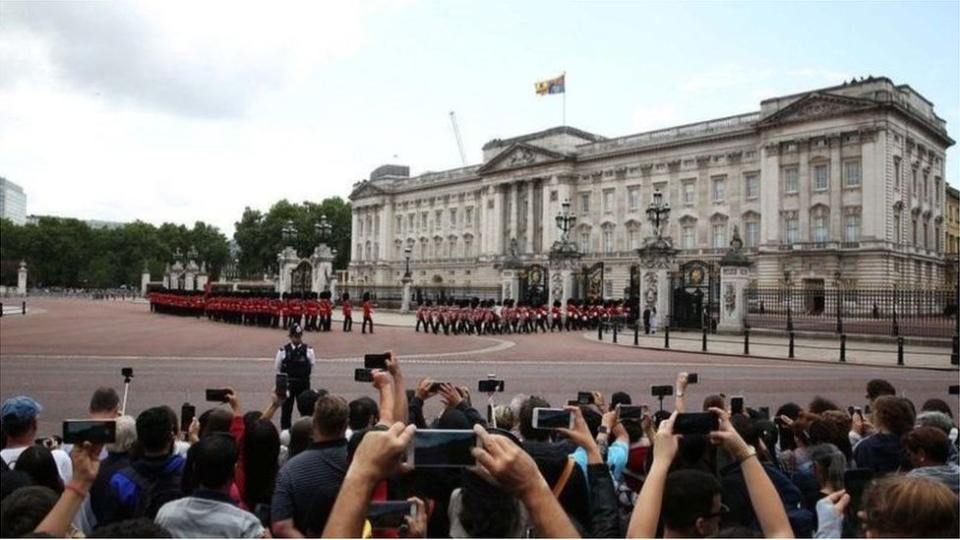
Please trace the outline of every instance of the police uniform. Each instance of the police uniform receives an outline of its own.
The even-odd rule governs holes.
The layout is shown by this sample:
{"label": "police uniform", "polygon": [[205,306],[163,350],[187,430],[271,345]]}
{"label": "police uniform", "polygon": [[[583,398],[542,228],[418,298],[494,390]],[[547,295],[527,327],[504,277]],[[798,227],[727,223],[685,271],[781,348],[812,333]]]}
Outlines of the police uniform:
{"label": "police uniform", "polygon": [[[315,360],[314,349],[302,342],[298,345],[291,342],[280,348],[276,356],[275,363],[276,372],[288,374],[288,398],[283,402],[281,416],[281,429],[289,429],[292,422],[292,410],[298,394],[310,389],[310,377]],[[302,336],[302,329],[295,323],[290,330],[290,336]]]}

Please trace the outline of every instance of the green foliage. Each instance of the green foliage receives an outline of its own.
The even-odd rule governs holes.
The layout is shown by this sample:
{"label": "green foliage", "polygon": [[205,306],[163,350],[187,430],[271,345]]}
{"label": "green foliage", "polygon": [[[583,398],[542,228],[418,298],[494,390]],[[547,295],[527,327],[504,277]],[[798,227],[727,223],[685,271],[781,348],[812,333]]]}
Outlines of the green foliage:
{"label": "green foliage", "polygon": [[332,235],[328,242],[337,252],[334,269],[346,268],[349,261],[351,226],[351,205],[339,197],[326,198],[319,204],[308,201],[298,204],[289,202],[285,199],[274,204],[266,213],[246,207],[239,221],[235,223],[234,239],[241,250],[240,267],[242,275],[251,276],[276,271],[277,255],[283,247],[282,229],[288,220],[292,222],[298,233],[293,245],[301,256],[309,256],[320,240],[315,226],[325,214],[332,227]]}
{"label": "green foliage", "polygon": [[159,227],[138,221],[113,229],[92,229],[85,223],[75,219],[41,218],[36,225],[17,226],[7,220],[0,220],[0,259],[3,263],[3,283],[9,285],[12,268],[14,284],[16,263],[25,259],[29,268],[28,279],[31,286],[49,286],[102,288],[115,287],[124,284],[138,289],[144,264],[148,265],[154,278],[158,280],[166,264],[177,249],[185,255],[192,245],[198,252],[198,263],[205,260],[212,280],[216,278],[229,257],[227,239],[217,228],[197,221],[192,228],[166,223]]}

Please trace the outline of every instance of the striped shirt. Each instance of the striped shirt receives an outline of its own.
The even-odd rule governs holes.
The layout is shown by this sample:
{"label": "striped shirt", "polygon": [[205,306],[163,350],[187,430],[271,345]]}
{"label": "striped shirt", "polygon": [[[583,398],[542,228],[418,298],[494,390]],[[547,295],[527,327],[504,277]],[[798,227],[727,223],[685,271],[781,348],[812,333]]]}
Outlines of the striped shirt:
{"label": "striped shirt", "polygon": [[271,504],[271,524],[293,518],[296,529],[304,534],[312,511],[311,503],[320,486],[341,485],[347,470],[347,442],[345,438],[334,441],[315,443],[309,448],[287,461],[278,472],[275,490]]}

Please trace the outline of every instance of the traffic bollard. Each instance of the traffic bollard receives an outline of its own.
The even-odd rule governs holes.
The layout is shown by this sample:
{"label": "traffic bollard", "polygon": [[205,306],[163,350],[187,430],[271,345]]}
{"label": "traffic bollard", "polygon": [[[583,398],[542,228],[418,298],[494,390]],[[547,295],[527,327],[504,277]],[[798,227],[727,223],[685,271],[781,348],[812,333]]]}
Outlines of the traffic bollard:
{"label": "traffic bollard", "polygon": [[840,363],[846,362],[846,337],[844,333],[840,337]]}
{"label": "traffic bollard", "polygon": [[795,358],[794,343],[795,336],[794,332],[789,332],[789,341],[788,356],[791,360]]}
{"label": "traffic bollard", "polygon": [[707,330],[706,326],[703,326],[702,331],[702,352],[707,352]]}
{"label": "traffic bollard", "polygon": [[602,323],[598,323],[598,340],[602,341],[603,339],[603,327]]}
{"label": "traffic bollard", "polygon": [[26,303],[24,300],[22,303],[22,314],[25,315],[26,315]]}
{"label": "traffic bollard", "polygon": [[664,327],[664,348],[669,350],[670,346],[669,338],[670,330],[670,326],[668,325]]}
{"label": "traffic bollard", "polygon": [[634,340],[634,346],[638,346],[639,344],[639,323],[638,321],[635,325]]}
{"label": "traffic bollard", "polygon": [[904,343],[904,338],[901,336],[897,338],[897,366],[904,366],[904,349],[903,351]]}
{"label": "traffic bollard", "polygon": [[612,340],[614,344],[617,344],[618,340],[617,341],[618,335],[618,328],[616,324],[613,325],[612,336]]}
{"label": "traffic bollard", "polygon": [[960,365],[960,337],[955,334],[952,341],[953,342],[952,346],[951,363],[953,365]]}
{"label": "traffic bollard", "polygon": [[749,329],[745,328],[744,331],[744,344],[743,353],[744,355],[748,355],[750,354],[749,349],[749,337],[750,333]]}

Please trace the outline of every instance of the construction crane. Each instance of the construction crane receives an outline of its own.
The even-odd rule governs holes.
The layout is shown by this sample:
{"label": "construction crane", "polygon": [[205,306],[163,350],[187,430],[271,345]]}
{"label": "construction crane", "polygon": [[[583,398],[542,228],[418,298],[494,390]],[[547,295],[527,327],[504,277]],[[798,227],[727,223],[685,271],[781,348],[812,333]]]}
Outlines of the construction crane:
{"label": "construction crane", "polygon": [[456,116],[454,111],[450,111],[449,115],[451,121],[457,144],[462,163],[465,168],[468,165],[460,132],[457,121]]}

